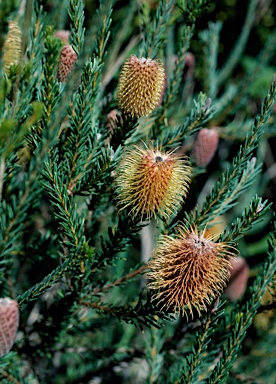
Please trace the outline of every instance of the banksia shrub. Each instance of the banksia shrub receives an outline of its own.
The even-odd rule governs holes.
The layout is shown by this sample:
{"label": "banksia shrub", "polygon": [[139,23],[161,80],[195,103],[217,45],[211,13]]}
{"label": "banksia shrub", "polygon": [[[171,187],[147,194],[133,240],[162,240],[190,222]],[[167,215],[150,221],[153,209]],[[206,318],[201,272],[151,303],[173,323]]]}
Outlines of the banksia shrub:
{"label": "banksia shrub", "polygon": [[119,108],[126,114],[128,114],[134,117],[139,117],[146,116],[152,113],[156,107],[160,104],[162,97],[163,90],[165,86],[165,73],[163,65],[160,61],[152,60],[149,58],[138,58],[133,54],[124,64],[120,73],[117,92],[118,104]]}
{"label": "banksia shrub", "polygon": [[204,167],[208,165],[211,161],[216,151],[218,145],[219,137],[216,129],[212,128],[213,129],[202,128],[198,133],[196,138],[194,142],[192,154],[197,166]]}
{"label": "banksia shrub", "polygon": [[67,79],[73,68],[75,63],[77,60],[77,55],[70,44],[65,44],[62,49],[60,55],[58,66],[58,80],[61,82],[66,82]]}
{"label": "banksia shrub", "polygon": [[187,193],[190,180],[191,170],[188,160],[172,152],[163,152],[159,149],[135,146],[126,150],[118,166],[116,183],[117,187],[119,204],[124,208],[129,207],[129,214],[135,216],[140,215],[149,218],[158,214],[162,216],[168,217],[172,214],[177,212]]}
{"label": "banksia shrub", "polygon": [[[0,382],[18,384],[90,384],[131,383],[234,384],[242,372],[242,381],[250,383],[253,371],[255,383],[276,382],[273,318],[269,316],[271,327],[255,329],[254,317],[272,308],[273,302],[261,300],[276,272],[276,221],[272,213],[276,192],[273,152],[276,144],[276,115],[273,111],[276,89],[274,82],[276,34],[273,30],[273,1],[199,0],[92,1],[86,0],[1,0],[0,12],[0,297],[13,297],[16,301],[0,300],[0,339]],[[232,264],[235,252],[233,243],[249,264],[250,274],[244,295],[238,294],[234,303],[230,298]],[[11,305],[17,310],[17,301],[20,314],[17,335],[12,350],[8,352],[16,333],[17,319],[1,311]],[[220,147],[210,165],[206,167],[218,146],[218,134]],[[259,56],[248,56],[243,53],[258,52]],[[227,29],[235,24],[235,34]]]}
{"label": "banksia shrub", "polygon": [[19,316],[18,305],[16,301],[8,298],[0,299],[0,358],[4,355],[9,352],[14,342],[18,326]]}
{"label": "banksia shrub", "polygon": [[4,67],[5,71],[9,76],[11,66],[19,64],[21,56],[22,44],[22,33],[17,21],[11,21],[10,20],[8,29],[9,28],[7,36],[4,45],[3,49],[4,53],[3,59],[4,61]]}
{"label": "banksia shrub", "polygon": [[235,256],[233,249],[226,244],[212,241],[210,238],[205,238],[203,233],[199,233],[196,228],[189,230],[183,226],[179,226],[176,237],[165,235],[161,236],[148,264],[150,271],[146,274],[150,280],[148,287],[159,292],[153,296],[163,308],[184,314],[193,313],[193,308],[200,314],[204,311],[206,311],[212,300],[220,295],[228,282],[230,275],[230,259]]}

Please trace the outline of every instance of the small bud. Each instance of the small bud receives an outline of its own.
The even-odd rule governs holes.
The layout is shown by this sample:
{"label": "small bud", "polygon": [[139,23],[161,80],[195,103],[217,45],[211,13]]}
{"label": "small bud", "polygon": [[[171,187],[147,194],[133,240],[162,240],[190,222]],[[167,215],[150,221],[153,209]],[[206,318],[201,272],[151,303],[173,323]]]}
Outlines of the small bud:
{"label": "small bud", "polygon": [[117,94],[119,108],[133,117],[148,116],[160,103],[165,83],[165,71],[162,63],[158,61],[144,58],[139,59],[133,54],[124,64],[120,72]]}
{"label": "small bud", "polygon": [[209,96],[206,100],[204,107],[204,109],[205,111],[209,109],[212,103],[212,100]]}
{"label": "small bud", "polygon": [[10,21],[9,24],[8,28],[9,28],[6,40],[3,47],[4,56],[3,57],[4,65],[4,69],[8,76],[9,74],[10,76],[10,69],[12,65],[17,65],[20,61],[21,57],[22,43],[22,34],[18,24],[16,21]]}
{"label": "small bud", "polygon": [[18,305],[16,301],[8,298],[1,298],[0,301],[0,357],[1,357],[8,353],[13,345],[18,327],[19,317]]}
{"label": "small bud", "polygon": [[58,66],[58,80],[61,82],[66,82],[67,79],[72,70],[74,65],[77,60],[77,55],[70,44],[65,44],[67,45],[64,45],[61,52],[59,61]]}
{"label": "small bud", "polygon": [[200,314],[207,309],[212,303],[214,299],[219,297],[225,287],[230,276],[230,259],[236,255],[228,249],[233,248],[224,243],[216,243],[204,237],[204,233],[199,233],[196,228],[188,230],[184,225],[178,226],[178,232],[175,237],[164,235],[159,238],[157,245],[148,264],[149,268],[147,275],[150,279],[149,288],[159,291],[153,296],[153,300],[158,300],[162,307],[175,312],[180,312],[184,315],[193,314],[193,308]]}
{"label": "small bud", "polygon": [[245,259],[241,257],[237,257],[235,260],[231,260],[230,263],[231,263],[231,267],[230,274],[231,274],[229,283],[225,291],[226,294],[231,301],[233,301],[237,300],[242,297],[246,289],[247,283],[249,276],[249,267]]}
{"label": "small bud", "polygon": [[195,140],[193,147],[193,151],[192,153],[197,166],[204,167],[208,165],[212,159],[216,151],[218,145],[219,137],[216,129],[212,128],[213,129],[202,128],[199,132]]}
{"label": "small bud", "polygon": [[60,39],[60,40],[66,44],[68,44],[69,43],[70,31],[64,30],[58,30],[55,32],[55,36]]}
{"label": "small bud", "polygon": [[110,111],[107,116],[107,120],[109,120],[116,121],[117,117],[117,113],[116,109],[114,109]]}
{"label": "small bud", "polygon": [[185,64],[183,74],[184,72],[184,77],[189,77],[193,75],[195,66],[195,57],[192,53],[188,52],[187,51],[185,58]]}
{"label": "small bud", "polygon": [[182,157],[171,152],[164,153],[157,149],[134,146],[126,150],[119,164],[117,172],[118,176],[116,181],[118,194],[119,204],[125,207],[131,206],[130,214],[143,216],[144,214],[148,218],[155,216],[157,212],[163,216],[168,216],[177,211],[187,194],[189,182],[190,182],[191,169],[189,163],[185,157]]}
{"label": "small bud", "polygon": [[261,203],[259,203],[256,210],[256,214],[259,214],[261,211],[262,213],[262,211],[264,208],[265,204]]}
{"label": "small bud", "polygon": [[252,168],[253,170],[256,164],[256,160],[257,161],[256,157],[252,157],[250,161],[251,170]]}

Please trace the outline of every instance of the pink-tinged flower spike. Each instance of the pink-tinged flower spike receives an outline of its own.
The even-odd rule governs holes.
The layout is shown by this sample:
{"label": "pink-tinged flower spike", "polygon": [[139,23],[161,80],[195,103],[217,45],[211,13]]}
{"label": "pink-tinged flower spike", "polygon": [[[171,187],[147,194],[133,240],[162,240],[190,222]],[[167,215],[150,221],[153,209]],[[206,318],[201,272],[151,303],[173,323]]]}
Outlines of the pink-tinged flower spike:
{"label": "pink-tinged flower spike", "polygon": [[58,80],[61,82],[66,82],[67,79],[73,68],[75,63],[77,60],[77,55],[70,44],[65,44],[62,48],[58,65]]}
{"label": "pink-tinged flower spike", "polygon": [[149,280],[148,287],[159,292],[153,295],[153,300],[157,300],[163,309],[170,310],[184,315],[193,314],[194,308],[199,314],[207,310],[207,306],[211,304],[212,300],[220,295],[225,287],[230,276],[230,259],[234,257],[233,248],[225,243],[216,243],[209,238],[205,238],[203,233],[199,233],[197,228],[188,230],[185,226],[179,225],[176,237],[164,235],[159,238],[155,249],[148,264],[149,270],[147,274]]}
{"label": "pink-tinged flower spike", "polygon": [[216,151],[218,144],[219,138],[217,130],[214,128],[210,129],[202,128],[199,132],[196,138],[193,146],[193,150],[192,155],[198,167],[204,167],[208,165],[212,159]]}
{"label": "pink-tinged flower spike", "polygon": [[10,75],[10,69],[12,65],[16,65],[19,64],[21,58],[22,44],[22,35],[21,30],[17,22],[15,21],[11,21],[10,20],[8,29],[9,28],[5,43],[4,44],[3,48],[4,56],[3,54],[4,68],[7,75]]}
{"label": "pink-tinged flower spike", "polygon": [[1,357],[8,353],[13,345],[18,327],[19,317],[18,305],[17,301],[6,298],[1,298],[0,301],[0,357]]}
{"label": "pink-tinged flower spike", "polygon": [[241,257],[237,257],[236,259],[231,260],[230,280],[228,285],[226,288],[225,292],[228,297],[232,302],[241,298],[245,292],[246,289],[249,276],[249,268],[248,264],[245,259]]}
{"label": "pink-tinged flower spike", "polygon": [[116,182],[119,202],[122,208],[130,207],[130,213],[133,217],[146,215],[147,219],[156,215],[157,211],[161,216],[169,217],[173,213],[177,212],[187,194],[190,181],[191,169],[187,159],[171,152],[161,152],[161,150],[147,147],[134,146],[126,150],[118,166]]}
{"label": "pink-tinged flower spike", "polygon": [[162,94],[165,84],[165,71],[163,65],[160,61],[152,60],[148,58],[138,58],[133,54],[123,65],[120,73],[117,94],[119,108],[126,114],[130,115],[137,118],[151,114],[160,103],[162,99]]}

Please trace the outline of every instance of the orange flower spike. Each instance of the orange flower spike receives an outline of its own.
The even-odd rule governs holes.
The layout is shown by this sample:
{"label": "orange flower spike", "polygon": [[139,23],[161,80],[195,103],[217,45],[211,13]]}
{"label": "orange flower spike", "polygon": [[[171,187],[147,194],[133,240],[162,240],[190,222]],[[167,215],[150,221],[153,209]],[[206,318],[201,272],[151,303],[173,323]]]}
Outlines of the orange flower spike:
{"label": "orange flower spike", "polygon": [[191,169],[188,160],[171,152],[163,153],[160,149],[144,148],[136,146],[126,150],[119,165],[116,183],[117,185],[119,204],[125,207],[132,206],[130,213],[135,217],[140,214],[142,216],[146,215],[147,219],[156,215],[157,211],[162,216],[168,217],[173,213],[177,212],[187,194],[189,182],[190,182]]}
{"label": "orange flower spike", "polygon": [[137,117],[146,116],[150,114],[160,105],[165,85],[165,71],[163,65],[160,61],[152,60],[148,58],[138,58],[133,54],[123,65],[120,73],[117,92],[118,106],[123,112],[132,116],[133,117]]}
{"label": "orange flower spike", "polygon": [[199,314],[207,309],[212,300],[220,295],[227,284],[230,277],[230,261],[235,255],[235,249],[225,243],[217,243],[209,239],[204,237],[204,233],[199,234],[196,228],[189,230],[183,226],[178,226],[178,233],[176,237],[162,235],[158,241],[157,245],[148,264],[149,268],[148,277],[150,280],[148,287],[159,292],[153,295],[153,299],[157,299],[163,309],[172,310],[187,316],[193,313],[193,309],[197,310]]}

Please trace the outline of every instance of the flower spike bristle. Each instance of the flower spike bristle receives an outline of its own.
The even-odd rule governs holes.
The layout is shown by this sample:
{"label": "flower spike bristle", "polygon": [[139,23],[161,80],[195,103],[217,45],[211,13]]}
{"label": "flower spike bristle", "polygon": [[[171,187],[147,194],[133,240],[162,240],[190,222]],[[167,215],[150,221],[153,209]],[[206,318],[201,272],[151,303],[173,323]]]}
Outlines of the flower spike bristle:
{"label": "flower spike bristle", "polygon": [[126,114],[137,118],[151,114],[158,106],[161,102],[165,85],[165,71],[163,65],[160,61],[152,60],[148,58],[138,58],[133,54],[123,65],[119,78],[117,94],[119,108]]}
{"label": "flower spike bristle", "polygon": [[193,314],[193,308],[200,314],[207,310],[207,306],[211,304],[212,300],[220,295],[227,284],[230,276],[231,258],[235,257],[235,252],[234,248],[227,244],[222,242],[215,242],[204,237],[204,232],[199,234],[197,228],[187,229],[184,225],[179,225],[176,237],[164,235],[159,238],[157,245],[148,264],[149,270],[147,274],[150,280],[148,287],[159,292],[153,295],[154,300],[155,299],[167,310],[171,310],[188,316],[189,313]]}
{"label": "flower spike bristle", "polygon": [[172,152],[163,152],[159,149],[148,147],[134,146],[126,150],[118,167],[117,178],[116,182],[117,186],[119,203],[124,208],[130,206],[131,208],[130,213],[135,217],[138,215],[144,216],[148,219],[157,213],[162,216],[168,217],[172,214],[177,212],[187,194],[190,180],[191,170],[188,160]]}

